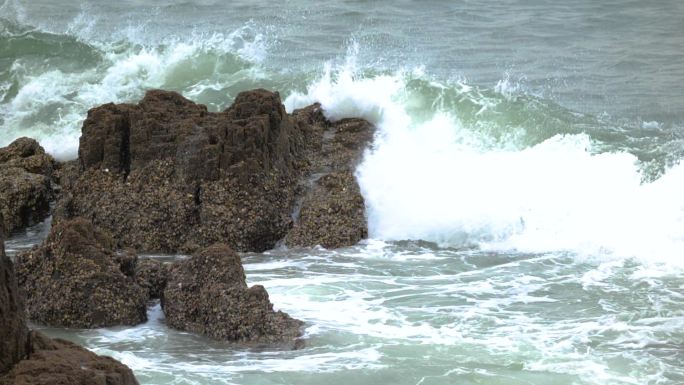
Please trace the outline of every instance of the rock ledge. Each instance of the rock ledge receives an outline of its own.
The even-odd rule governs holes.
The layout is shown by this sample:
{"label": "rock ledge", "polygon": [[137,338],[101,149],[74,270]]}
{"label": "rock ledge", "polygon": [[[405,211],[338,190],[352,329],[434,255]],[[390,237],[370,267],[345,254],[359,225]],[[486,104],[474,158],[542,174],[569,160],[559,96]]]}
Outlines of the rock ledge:
{"label": "rock ledge", "polygon": [[209,247],[187,260],[178,263],[170,268],[168,279],[162,302],[167,324],[171,327],[204,335],[218,340],[255,345],[266,344],[270,345],[279,344],[295,346],[296,340],[301,334],[302,322],[292,318],[285,313],[274,310],[264,286],[256,285],[248,288],[245,279],[245,275],[239,256],[226,245],[217,244]]}

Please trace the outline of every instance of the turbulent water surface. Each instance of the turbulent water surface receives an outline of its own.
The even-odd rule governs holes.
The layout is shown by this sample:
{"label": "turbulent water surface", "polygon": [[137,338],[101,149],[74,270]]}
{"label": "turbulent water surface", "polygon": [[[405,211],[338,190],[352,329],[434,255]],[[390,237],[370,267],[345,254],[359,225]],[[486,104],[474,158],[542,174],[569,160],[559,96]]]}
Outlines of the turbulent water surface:
{"label": "turbulent water surface", "polygon": [[[249,282],[265,285],[277,307],[306,322],[307,347],[296,351],[246,350],[167,329],[158,306],[150,308],[150,322],[135,328],[82,331],[46,329],[50,334],[76,340],[99,353],[111,355],[132,367],[142,384],[597,384],[672,385],[684,383],[684,164],[684,3],[678,0],[522,1],[339,1],[334,3],[191,0],[121,1],[6,1],[0,4],[0,147],[20,136],[33,136],[58,159],[75,158],[81,122],[89,108],[107,102],[135,102],[150,88],[172,89],[217,111],[227,107],[238,92],[257,87],[279,90],[288,110],[319,101],[330,119],[363,116],[379,126],[375,142],[356,172],[368,210],[371,240],[344,250],[278,250],[243,257]],[[12,238],[8,244],[11,254],[44,238],[48,222]]]}

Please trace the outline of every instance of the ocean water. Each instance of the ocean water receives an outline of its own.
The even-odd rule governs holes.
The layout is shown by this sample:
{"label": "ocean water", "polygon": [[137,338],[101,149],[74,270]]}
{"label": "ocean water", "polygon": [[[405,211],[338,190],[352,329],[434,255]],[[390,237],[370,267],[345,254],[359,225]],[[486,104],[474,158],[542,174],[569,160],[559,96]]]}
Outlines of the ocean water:
{"label": "ocean water", "polygon": [[[283,2],[191,0],[119,1],[6,1],[0,3],[0,147],[21,136],[32,136],[60,160],[76,157],[81,122],[89,108],[107,102],[135,102],[150,88],[172,89],[217,111],[229,106],[237,92],[257,87],[279,90],[288,111],[318,101],[330,120],[359,115],[378,125],[375,141],[356,172],[367,205],[370,239],[346,250],[284,249],[243,256],[248,282],[266,286],[276,307],[306,322],[306,348],[296,351],[250,350],[167,329],[158,304],[150,307],[150,322],[137,327],[90,330],[43,329],[51,335],[68,338],[129,364],[143,384],[395,384],[674,385],[684,383],[684,163],[684,3],[676,0],[646,1],[579,0],[573,1],[341,1],[318,4],[296,0]],[[40,241],[49,227],[49,221],[14,237],[7,243],[11,254]],[[149,256],[170,261],[183,256]]]}

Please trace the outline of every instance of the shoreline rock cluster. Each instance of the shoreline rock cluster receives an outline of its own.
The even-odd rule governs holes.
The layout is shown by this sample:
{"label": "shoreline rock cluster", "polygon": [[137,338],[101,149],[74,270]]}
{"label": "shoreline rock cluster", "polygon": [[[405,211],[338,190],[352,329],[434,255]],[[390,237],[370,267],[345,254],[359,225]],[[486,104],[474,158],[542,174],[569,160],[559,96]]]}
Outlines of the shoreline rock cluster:
{"label": "shoreline rock cluster", "polygon": [[[145,323],[147,301],[160,298],[168,326],[224,341],[250,345],[301,346],[302,322],[274,309],[263,286],[248,287],[238,251],[262,252],[282,244],[293,247],[323,246],[332,249],[355,244],[368,236],[364,202],[353,173],[373,135],[374,127],[360,118],[329,122],[317,104],[287,114],[278,94],[260,89],[241,93],[227,110],[214,113],[176,93],[157,90],[149,91],[138,104],[108,104],[91,109],[83,124],[78,160],[58,164],[33,139],[21,138],[0,151],[0,211],[1,225],[12,232],[53,215],[53,227],[44,243],[16,256],[14,267],[3,251],[0,293],[2,311],[0,384],[11,383],[19,378],[34,378],[21,383],[43,383],[35,378],[55,378],[63,383],[137,384],[129,369],[113,360],[101,358],[65,341],[51,339],[26,329],[25,316],[37,323],[61,327],[90,328]],[[171,264],[136,257],[137,252],[192,253],[192,258]],[[70,367],[72,360],[94,363],[79,369]]]}
{"label": "shoreline rock cluster", "polygon": [[[55,214],[55,220],[80,216],[111,233],[120,248],[130,247],[140,252],[192,253],[216,243],[223,243],[238,251],[261,252],[273,248],[281,239],[296,246],[314,246],[320,243],[332,248],[352,245],[365,238],[367,233],[363,202],[352,171],[372,138],[373,126],[364,120],[353,119],[332,123],[325,120],[318,105],[287,115],[278,94],[263,90],[241,92],[230,107],[222,112],[213,113],[173,92],[149,91],[139,104],[108,104],[90,110],[83,125],[78,161],[64,168],[61,178],[63,190]],[[325,236],[330,233],[343,235],[335,237]]]}
{"label": "shoreline rock cluster", "polygon": [[0,226],[0,385],[22,384],[27,385],[97,385],[101,384],[116,385],[139,385],[133,374],[128,367],[109,357],[101,357],[68,341],[49,338],[38,332],[28,330],[24,307],[24,301],[18,287],[12,261],[5,255],[3,226]]}

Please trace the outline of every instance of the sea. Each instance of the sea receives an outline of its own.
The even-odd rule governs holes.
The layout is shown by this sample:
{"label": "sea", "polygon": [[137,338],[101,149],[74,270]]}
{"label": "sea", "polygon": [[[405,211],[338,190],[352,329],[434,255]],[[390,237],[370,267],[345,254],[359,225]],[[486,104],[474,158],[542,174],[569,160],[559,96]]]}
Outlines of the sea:
{"label": "sea", "polygon": [[[76,341],[97,353],[111,356],[131,367],[141,384],[516,385],[684,385],[684,163],[684,2],[680,0],[424,0],[371,1],[151,0],[0,0],[0,147],[23,135],[35,138],[59,161],[76,158],[82,121],[90,108],[109,102],[137,102],[149,88],[174,90],[216,112],[227,108],[239,92],[259,87],[278,91],[288,111],[319,101],[330,120],[360,116],[377,125],[376,136],[355,173],[366,202],[370,238],[346,249],[276,249],[260,254],[242,254],[248,283],[265,285],[276,308],[306,322],[303,350],[240,347],[169,329],[158,304],[150,304],[148,322],[132,328],[69,330],[33,325],[52,336]],[[11,255],[42,241],[49,229],[50,220],[13,236],[7,244]],[[150,255],[167,262],[188,256]]]}

